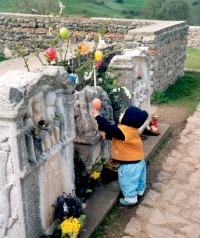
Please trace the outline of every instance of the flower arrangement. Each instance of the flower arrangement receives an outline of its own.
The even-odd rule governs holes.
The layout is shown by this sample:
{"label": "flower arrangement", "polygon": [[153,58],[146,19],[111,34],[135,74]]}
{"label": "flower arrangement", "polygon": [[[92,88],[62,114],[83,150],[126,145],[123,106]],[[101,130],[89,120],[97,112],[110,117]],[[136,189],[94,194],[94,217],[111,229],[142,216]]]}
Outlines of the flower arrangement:
{"label": "flower arrangement", "polygon": [[96,187],[102,184],[101,175],[101,168],[102,168],[105,161],[105,158],[102,156],[98,157],[95,162],[91,169],[87,169],[85,165],[82,160],[81,160],[79,151],[75,151],[74,161],[75,165],[75,180],[76,192],[77,196],[81,198],[82,201],[86,201],[92,193],[95,187]]}
{"label": "flower arrangement", "polygon": [[74,217],[66,218],[57,228],[57,229],[61,229],[62,234],[61,237],[62,238],[69,236],[70,237],[75,237],[79,232],[81,228],[84,224],[85,220],[85,215],[82,215],[78,218],[72,218]]}
{"label": "flower arrangement", "polygon": [[82,200],[74,195],[74,191],[71,192],[73,193],[67,194],[63,192],[63,194],[57,198],[57,204],[51,206],[55,207],[55,217],[59,219],[61,222],[57,227],[52,237],[55,238],[61,238],[74,237],[79,233],[85,222],[86,217],[83,212],[86,206],[82,201]]}

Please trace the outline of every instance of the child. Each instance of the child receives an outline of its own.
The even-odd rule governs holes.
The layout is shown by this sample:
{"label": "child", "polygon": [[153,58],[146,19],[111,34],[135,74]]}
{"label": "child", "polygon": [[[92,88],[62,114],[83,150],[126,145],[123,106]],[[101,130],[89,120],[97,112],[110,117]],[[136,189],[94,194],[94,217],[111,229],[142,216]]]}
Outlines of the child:
{"label": "child", "polygon": [[94,108],[92,112],[99,125],[102,130],[100,133],[103,139],[112,139],[112,158],[121,164],[118,170],[118,178],[121,189],[124,197],[119,200],[121,204],[126,205],[133,205],[137,203],[137,196],[142,196],[146,187],[146,165],[143,159],[144,155],[143,152],[142,141],[139,134],[139,129],[144,123],[148,117],[148,113],[134,106],[130,106],[121,114],[119,118],[119,122],[118,126],[114,124],[110,124],[106,119],[100,116],[98,111]]}

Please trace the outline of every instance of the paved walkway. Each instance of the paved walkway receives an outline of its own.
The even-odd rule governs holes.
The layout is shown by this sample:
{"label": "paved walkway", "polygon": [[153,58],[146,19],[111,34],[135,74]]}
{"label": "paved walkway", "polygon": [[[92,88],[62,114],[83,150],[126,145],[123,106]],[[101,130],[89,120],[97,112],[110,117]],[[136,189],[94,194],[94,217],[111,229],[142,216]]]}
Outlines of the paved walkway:
{"label": "paved walkway", "polygon": [[186,127],[182,132],[177,146],[175,150],[172,150],[168,157],[164,158],[162,164],[162,169],[157,176],[157,182],[153,184],[153,188],[145,194],[144,198],[138,206],[137,210],[128,224],[124,232],[128,235],[122,237],[124,238],[200,238],[200,104],[195,113],[190,117],[188,119]]}

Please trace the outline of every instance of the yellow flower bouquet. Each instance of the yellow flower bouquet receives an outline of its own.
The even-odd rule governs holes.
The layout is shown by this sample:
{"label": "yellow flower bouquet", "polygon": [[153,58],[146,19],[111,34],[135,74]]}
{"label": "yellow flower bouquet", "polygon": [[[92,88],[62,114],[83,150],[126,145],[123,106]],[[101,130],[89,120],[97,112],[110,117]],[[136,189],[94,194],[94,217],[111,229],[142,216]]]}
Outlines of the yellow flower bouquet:
{"label": "yellow flower bouquet", "polygon": [[59,225],[58,225],[57,229],[61,229],[62,234],[61,237],[62,238],[66,238],[68,237],[73,238],[77,237],[78,234],[83,226],[85,222],[86,217],[85,215],[81,215],[79,218],[75,218],[71,217],[64,219],[64,221]]}

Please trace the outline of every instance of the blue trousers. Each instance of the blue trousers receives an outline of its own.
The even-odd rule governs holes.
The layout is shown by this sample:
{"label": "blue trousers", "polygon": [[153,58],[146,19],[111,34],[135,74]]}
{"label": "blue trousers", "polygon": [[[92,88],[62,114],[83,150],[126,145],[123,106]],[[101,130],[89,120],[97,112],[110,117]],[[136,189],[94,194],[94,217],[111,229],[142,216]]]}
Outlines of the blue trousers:
{"label": "blue trousers", "polygon": [[118,170],[118,178],[120,186],[121,189],[124,196],[124,197],[128,198],[132,198],[136,197],[138,192],[144,191],[146,187],[146,164],[144,160],[139,161],[141,162],[130,164],[121,164]]}

